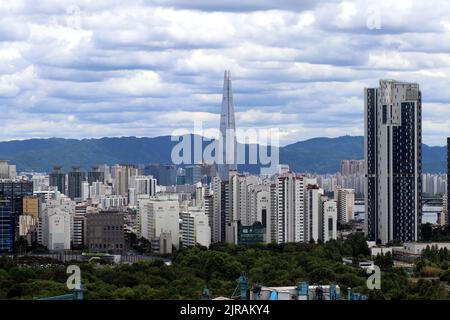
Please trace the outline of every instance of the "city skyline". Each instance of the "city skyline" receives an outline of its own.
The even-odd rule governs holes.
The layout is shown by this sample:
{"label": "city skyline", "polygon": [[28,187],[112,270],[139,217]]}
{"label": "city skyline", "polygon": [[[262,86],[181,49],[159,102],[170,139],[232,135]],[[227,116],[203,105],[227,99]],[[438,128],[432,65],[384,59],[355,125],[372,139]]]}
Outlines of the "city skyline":
{"label": "city skyline", "polygon": [[[259,127],[280,127],[282,145],[319,136],[364,135],[362,122],[364,103],[361,93],[364,87],[374,87],[380,78],[391,78],[420,83],[423,91],[423,140],[426,144],[444,146],[449,129],[447,118],[449,97],[446,90],[449,71],[446,50],[449,27],[448,19],[449,5],[441,2],[426,5],[414,0],[401,5],[385,1],[369,4],[362,2],[309,1],[298,4],[292,1],[239,3],[219,1],[213,4],[203,1],[192,4],[182,1],[136,1],[120,4],[113,0],[89,5],[86,1],[70,2],[48,2],[38,7],[30,1],[18,1],[0,6],[0,60],[3,66],[0,72],[0,109],[7,123],[0,132],[0,140],[55,137],[76,138],[97,138],[105,136],[159,136],[181,126],[191,127],[185,119],[202,120],[207,128],[215,128],[220,116],[221,75],[224,69],[230,69],[233,74],[235,93],[236,123],[240,128]],[[398,15],[411,22],[406,26],[397,20]]]}

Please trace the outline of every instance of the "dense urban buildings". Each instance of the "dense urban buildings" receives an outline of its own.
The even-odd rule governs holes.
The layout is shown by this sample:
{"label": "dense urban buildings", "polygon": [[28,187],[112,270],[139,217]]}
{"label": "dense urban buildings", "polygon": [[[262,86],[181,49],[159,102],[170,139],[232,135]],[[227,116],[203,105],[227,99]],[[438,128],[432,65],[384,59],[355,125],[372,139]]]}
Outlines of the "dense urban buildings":
{"label": "dense urban buildings", "polygon": [[341,163],[341,174],[345,176],[352,175],[364,175],[365,168],[365,164],[364,160],[342,160]]}
{"label": "dense urban buildings", "polygon": [[169,186],[176,185],[177,172],[176,171],[176,166],[172,164],[150,164],[144,167],[144,175],[150,175],[154,177],[157,181],[158,185],[165,186]]}
{"label": "dense urban buildings", "polygon": [[391,80],[381,80],[379,88],[365,88],[365,151],[366,173],[367,178],[365,199],[366,211],[366,231],[368,239],[385,243],[395,240],[408,241],[417,241],[421,215],[422,165],[421,142],[421,94],[418,84],[402,82]]}
{"label": "dense urban buildings", "polygon": [[[417,239],[421,211],[420,200],[421,192],[436,196],[429,198],[436,201],[442,196],[447,207],[447,174],[421,174],[420,135],[420,91],[416,84],[381,80],[380,88],[366,89],[366,160],[341,160],[341,172],[326,174],[292,172],[288,165],[280,164],[273,175],[258,175],[237,171],[232,164],[218,165],[202,163],[179,166],[168,164],[132,164],[96,165],[86,169],[75,165],[67,174],[58,165],[49,173],[36,173],[0,180],[0,247],[3,253],[11,254],[14,250],[14,241],[23,236],[29,245],[40,244],[55,253],[74,249],[95,252],[125,253],[128,249],[126,242],[133,233],[139,241],[147,241],[153,253],[168,254],[181,246],[188,247],[198,245],[209,247],[212,243],[223,242],[244,245],[263,243],[315,242],[322,243],[342,236],[341,228],[358,228],[360,219],[367,220],[367,233],[369,240],[385,243],[395,240],[412,241]],[[230,76],[227,70],[225,77],[221,129],[235,128]],[[16,176],[14,165],[0,161],[5,176]],[[437,222],[443,225],[448,222],[446,207]],[[365,196],[367,215],[361,207]],[[225,170],[227,176],[221,177],[220,170]],[[403,161],[397,161],[394,155]]]}

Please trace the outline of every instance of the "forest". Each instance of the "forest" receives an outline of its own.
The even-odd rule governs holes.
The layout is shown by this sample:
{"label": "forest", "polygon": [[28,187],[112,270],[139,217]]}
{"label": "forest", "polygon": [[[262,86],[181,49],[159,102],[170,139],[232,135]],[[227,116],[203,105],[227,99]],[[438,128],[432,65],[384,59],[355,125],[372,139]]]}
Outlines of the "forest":
{"label": "forest", "polygon": [[[159,259],[131,264],[123,264],[75,263],[80,266],[85,299],[121,299],[142,300],[201,299],[204,287],[208,287],[211,299],[218,296],[230,297],[237,286],[239,277],[244,271],[249,278],[249,290],[252,284],[271,286],[293,286],[302,280],[314,284],[338,284],[343,292],[349,287],[355,292],[366,294],[368,299],[449,299],[445,282],[450,281],[449,256],[447,251],[429,247],[411,269],[396,267],[390,254],[378,255],[373,262],[382,269],[380,290],[368,290],[366,284],[367,276],[366,271],[358,266],[358,262],[370,258],[366,241],[362,234],[353,234],[346,240],[333,240],[324,244],[304,243],[272,244],[246,247],[221,243],[212,245],[209,249],[199,246],[181,249],[172,253],[172,262],[169,266]],[[68,293],[66,268],[70,263],[64,264],[53,260],[28,256],[14,258],[0,257],[0,299],[34,299]],[[347,265],[342,262],[342,257],[352,257],[353,265]]]}

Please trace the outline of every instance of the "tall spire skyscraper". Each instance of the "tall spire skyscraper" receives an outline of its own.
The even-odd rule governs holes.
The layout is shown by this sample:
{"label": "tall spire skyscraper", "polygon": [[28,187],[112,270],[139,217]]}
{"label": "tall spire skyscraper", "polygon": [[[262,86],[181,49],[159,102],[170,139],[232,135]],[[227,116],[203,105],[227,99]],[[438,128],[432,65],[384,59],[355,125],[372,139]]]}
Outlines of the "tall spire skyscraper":
{"label": "tall spire skyscraper", "polygon": [[226,70],[224,76],[223,98],[222,103],[220,123],[220,140],[221,148],[218,149],[221,154],[221,160],[219,156],[219,159],[218,169],[220,178],[224,181],[228,181],[229,170],[237,170],[237,148],[234,108],[231,79],[229,70]]}

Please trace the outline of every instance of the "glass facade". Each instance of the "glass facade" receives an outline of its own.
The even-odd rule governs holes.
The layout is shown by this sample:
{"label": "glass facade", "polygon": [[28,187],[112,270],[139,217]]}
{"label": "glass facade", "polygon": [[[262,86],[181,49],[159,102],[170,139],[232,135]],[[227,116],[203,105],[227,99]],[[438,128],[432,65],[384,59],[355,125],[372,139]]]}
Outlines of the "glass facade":
{"label": "glass facade", "polygon": [[258,244],[263,243],[265,243],[265,237],[266,229],[261,223],[257,222],[250,226],[245,226],[239,225],[238,240],[238,244],[241,245],[245,246]]}
{"label": "glass facade", "polygon": [[9,201],[0,201],[0,254],[13,254],[14,232],[14,219]]}

